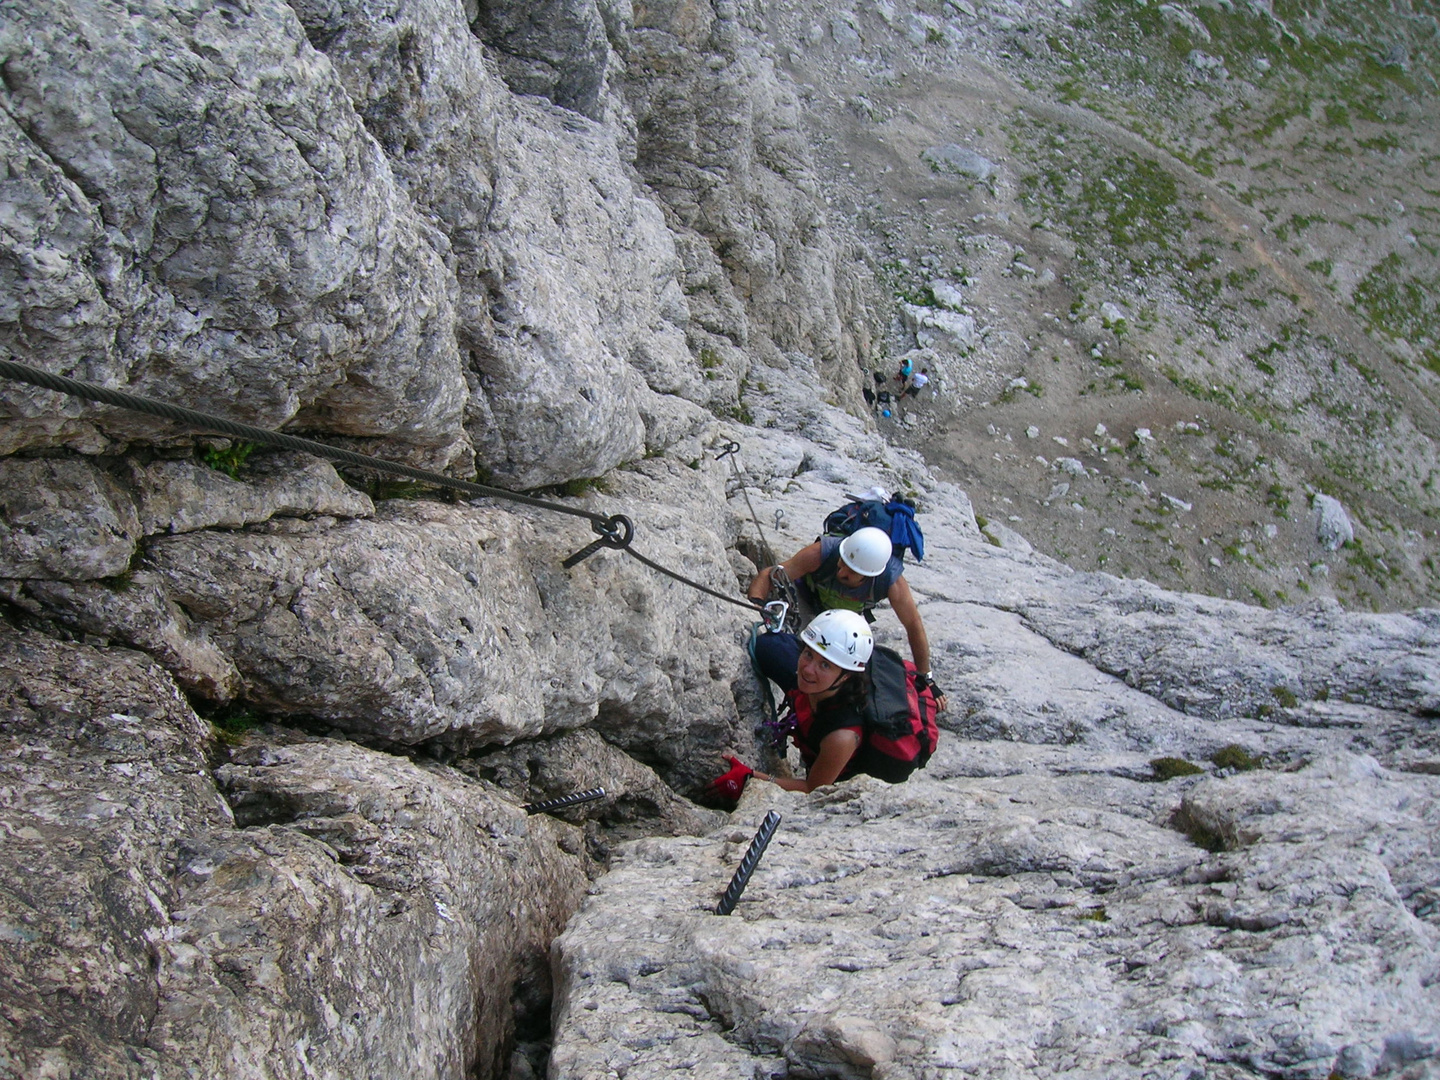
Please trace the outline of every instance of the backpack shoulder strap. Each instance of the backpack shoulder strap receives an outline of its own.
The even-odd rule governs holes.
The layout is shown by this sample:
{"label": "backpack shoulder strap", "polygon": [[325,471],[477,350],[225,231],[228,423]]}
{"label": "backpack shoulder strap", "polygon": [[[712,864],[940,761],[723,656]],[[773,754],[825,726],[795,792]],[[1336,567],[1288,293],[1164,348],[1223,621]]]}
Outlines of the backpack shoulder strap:
{"label": "backpack shoulder strap", "polygon": [[911,703],[909,698],[910,680],[906,663],[896,651],[886,646],[876,646],[872,654],[869,666],[871,686],[867,699],[865,712],[867,727],[888,738],[894,738],[910,732]]}

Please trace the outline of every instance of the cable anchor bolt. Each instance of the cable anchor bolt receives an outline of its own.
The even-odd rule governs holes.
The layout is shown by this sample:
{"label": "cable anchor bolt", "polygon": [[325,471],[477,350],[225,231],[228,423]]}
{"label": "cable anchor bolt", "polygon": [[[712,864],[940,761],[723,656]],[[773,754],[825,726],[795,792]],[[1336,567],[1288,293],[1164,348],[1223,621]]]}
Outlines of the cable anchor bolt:
{"label": "cable anchor bolt", "polygon": [[568,570],[605,547],[620,550],[628,547],[633,537],[633,525],[629,519],[623,515],[615,515],[604,521],[592,520],[592,530],[600,535],[596,539],[563,560],[562,566]]}

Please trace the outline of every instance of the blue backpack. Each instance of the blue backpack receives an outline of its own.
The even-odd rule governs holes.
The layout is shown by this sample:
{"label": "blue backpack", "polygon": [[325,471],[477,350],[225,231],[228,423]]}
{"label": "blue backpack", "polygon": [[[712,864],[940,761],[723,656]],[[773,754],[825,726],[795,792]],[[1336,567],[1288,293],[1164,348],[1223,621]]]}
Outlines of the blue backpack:
{"label": "blue backpack", "polygon": [[892,497],[889,501],[872,500],[855,500],[831,512],[824,520],[822,531],[827,536],[847,536],[862,527],[876,527],[889,534],[893,547],[893,554],[903,558],[906,549],[913,551],[916,561],[923,560],[924,540],[921,530],[915,519],[915,508],[912,501]]}

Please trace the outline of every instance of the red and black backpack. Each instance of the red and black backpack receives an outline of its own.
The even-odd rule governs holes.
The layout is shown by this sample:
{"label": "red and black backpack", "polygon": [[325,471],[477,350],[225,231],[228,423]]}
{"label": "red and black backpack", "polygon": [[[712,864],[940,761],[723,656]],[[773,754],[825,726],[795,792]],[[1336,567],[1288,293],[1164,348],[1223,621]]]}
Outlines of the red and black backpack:
{"label": "red and black backpack", "polygon": [[[842,773],[842,777],[862,772],[890,783],[903,782],[915,770],[925,766],[938,744],[937,708],[932,688],[919,692],[915,685],[916,667],[892,649],[876,645],[868,666],[871,684],[862,713],[864,723],[861,746]],[[797,692],[788,695],[801,732],[808,732],[811,718],[806,696]]]}

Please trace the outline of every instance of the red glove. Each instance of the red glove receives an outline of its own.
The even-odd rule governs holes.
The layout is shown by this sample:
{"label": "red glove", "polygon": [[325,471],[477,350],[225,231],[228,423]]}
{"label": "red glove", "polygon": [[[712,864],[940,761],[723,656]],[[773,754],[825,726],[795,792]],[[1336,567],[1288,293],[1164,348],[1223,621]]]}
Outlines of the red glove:
{"label": "red glove", "polygon": [[704,789],[704,794],[712,798],[723,800],[733,803],[738,802],[747,780],[753,773],[753,769],[733,757],[726,757],[731,766],[729,771],[709,782]]}

